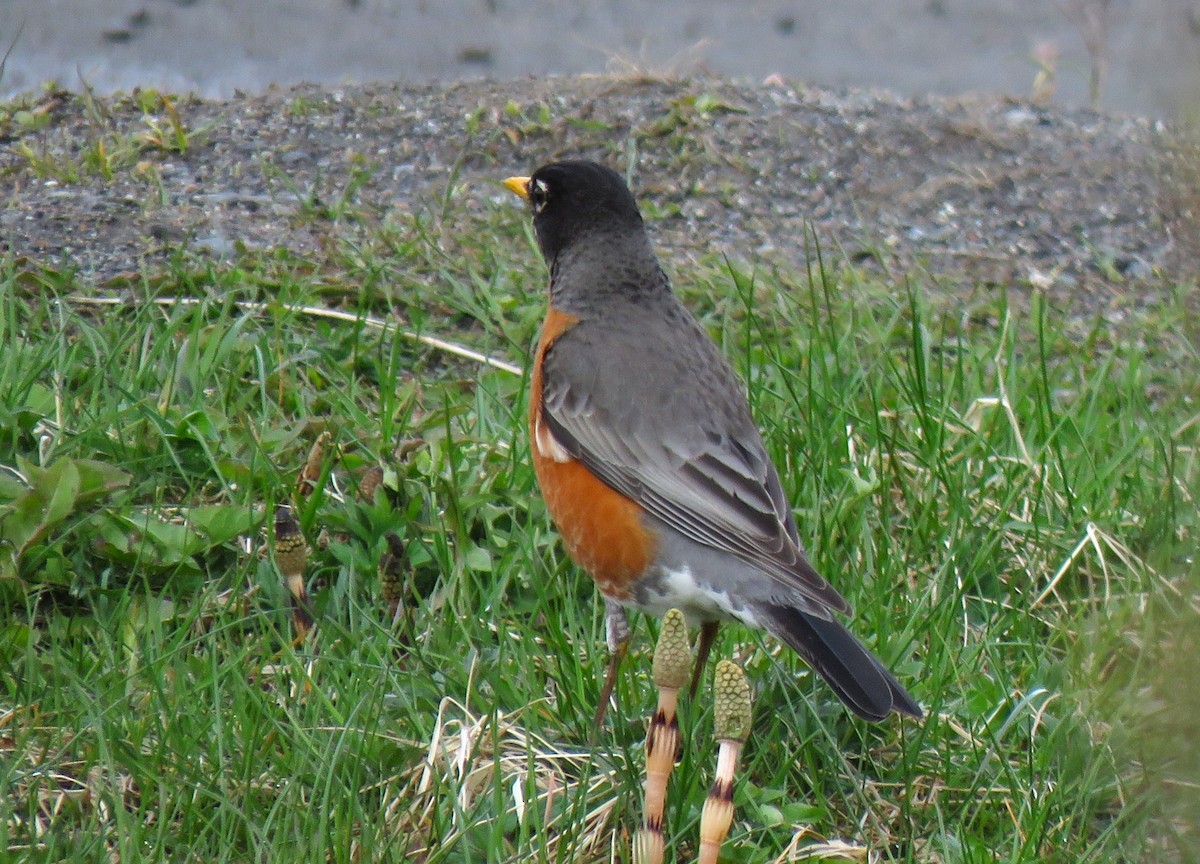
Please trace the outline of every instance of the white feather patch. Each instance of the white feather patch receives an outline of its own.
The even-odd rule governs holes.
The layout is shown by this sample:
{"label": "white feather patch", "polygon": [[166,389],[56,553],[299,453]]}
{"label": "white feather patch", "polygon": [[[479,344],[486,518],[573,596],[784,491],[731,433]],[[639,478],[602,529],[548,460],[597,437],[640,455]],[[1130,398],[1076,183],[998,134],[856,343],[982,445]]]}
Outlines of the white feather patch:
{"label": "white feather patch", "polygon": [[542,422],[540,418],[535,422],[534,433],[534,444],[540,456],[561,463],[568,463],[572,458],[568,452],[554,437],[552,433]]}
{"label": "white feather patch", "polygon": [[762,625],[749,609],[728,592],[718,590],[710,586],[701,585],[690,568],[685,565],[679,569],[663,569],[659,571],[661,581],[647,588],[643,602],[638,604],[643,610],[658,616],[663,615],[670,608],[677,608],[682,611],[690,624],[716,620],[738,620],[750,627],[762,629]]}

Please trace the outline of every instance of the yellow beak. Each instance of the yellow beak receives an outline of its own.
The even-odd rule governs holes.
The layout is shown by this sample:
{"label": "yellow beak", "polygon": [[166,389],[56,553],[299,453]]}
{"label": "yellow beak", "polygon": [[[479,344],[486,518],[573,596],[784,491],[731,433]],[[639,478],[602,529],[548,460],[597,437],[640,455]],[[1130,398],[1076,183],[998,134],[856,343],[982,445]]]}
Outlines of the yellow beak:
{"label": "yellow beak", "polygon": [[502,181],[504,186],[512,192],[524,200],[529,201],[528,185],[530,180],[530,177],[515,176],[506,179]]}

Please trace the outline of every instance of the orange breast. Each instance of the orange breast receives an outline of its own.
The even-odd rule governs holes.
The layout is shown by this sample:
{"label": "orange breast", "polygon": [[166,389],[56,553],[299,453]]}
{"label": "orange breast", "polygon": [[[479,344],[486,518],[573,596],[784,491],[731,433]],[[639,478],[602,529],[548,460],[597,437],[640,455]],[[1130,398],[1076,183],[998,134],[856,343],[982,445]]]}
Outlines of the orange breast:
{"label": "orange breast", "polygon": [[559,337],[577,323],[579,319],[550,307],[544,323],[531,378],[530,419],[531,450],[536,474],[546,503],[570,557],[594,579],[602,593],[615,600],[628,599],[631,583],[641,577],[653,559],[655,541],[643,522],[641,508],[633,501],[615,491],[593,475],[582,463],[562,453],[542,452],[554,448],[539,447],[539,437],[545,442],[549,433],[543,426],[540,436],[542,365],[547,351]]}

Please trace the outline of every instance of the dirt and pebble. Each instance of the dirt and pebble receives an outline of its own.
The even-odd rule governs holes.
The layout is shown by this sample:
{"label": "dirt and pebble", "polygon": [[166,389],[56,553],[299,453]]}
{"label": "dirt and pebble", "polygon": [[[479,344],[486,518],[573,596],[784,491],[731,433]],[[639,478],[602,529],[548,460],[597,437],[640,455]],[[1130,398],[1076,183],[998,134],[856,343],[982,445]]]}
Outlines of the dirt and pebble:
{"label": "dirt and pebble", "polygon": [[219,101],[177,96],[168,110],[156,93],[114,98],[49,92],[0,116],[0,249],[20,266],[71,269],[93,285],[159,267],[181,248],[219,261],[280,247],[315,256],[342,227],[414,212],[442,220],[441,232],[487,230],[490,202],[507,199],[497,180],[560,156],[593,156],[629,173],[668,258],[715,252],[755,265],[806,268],[816,238],[828,261],[847,261],[897,278],[918,271],[949,292],[1008,289],[1094,310],[1150,301],[1167,290],[1195,292],[1198,247],[1193,217],[1200,200],[1187,137],[1157,121],[1043,107],[1010,99],[906,99],[885,92],[828,90],[780,80],[752,86],[713,79],[673,80],[610,77],[554,77],[515,81],[288,88]]}

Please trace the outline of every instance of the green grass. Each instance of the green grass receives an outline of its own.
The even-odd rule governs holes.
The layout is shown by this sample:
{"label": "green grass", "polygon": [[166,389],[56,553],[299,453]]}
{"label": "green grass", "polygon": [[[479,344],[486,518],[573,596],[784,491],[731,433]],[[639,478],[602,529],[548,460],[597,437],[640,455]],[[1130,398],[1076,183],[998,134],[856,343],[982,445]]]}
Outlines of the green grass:
{"label": "green grass", "polygon": [[[607,653],[594,590],[563,555],[534,486],[523,427],[525,380],[366,325],[321,317],[301,305],[387,318],[524,366],[541,315],[544,274],[517,206],[466,213],[448,197],[440,217],[354,228],[321,260],[268,255],[214,268],[182,257],[167,270],[101,289],[58,271],[0,269],[0,823],[9,859],[28,861],[625,861],[640,811],[641,736],[655,696],[647,675],[656,622],[640,619],[608,729],[593,739],[589,726]],[[853,719],[795,658],[756,634],[725,627],[715,653],[741,661],[756,691],[755,721],[736,792],[738,815],[724,861],[773,862],[790,847],[916,862],[1083,862],[1196,860],[1196,669],[1184,659],[1197,648],[1197,334],[1183,298],[1109,324],[980,293],[948,299],[919,278],[887,283],[814,256],[809,272],[765,272],[711,258],[674,274],[687,299],[742,372],[814,559],[856,606],[855,625],[928,709],[927,720],[870,726]],[[715,761],[710,705],[703,698],[681,709],[689,742],[672,782],[666,826],[672,861],[695,857],[699,814]],[[318,629],[294,646],[288,596],[263,546],[274,505],[291,501],[314,549],[307,573]],[[404,540],[408,568],[398,615],[381,600],[377,570],[388,530]],[[295,501],[295,477],[320,432],[332,434],[315,495]],[[363,502],[356,484],[370,465],[386,468],[385,493]],[[113,308],[85,302],[109,294],[125,300]]]}

